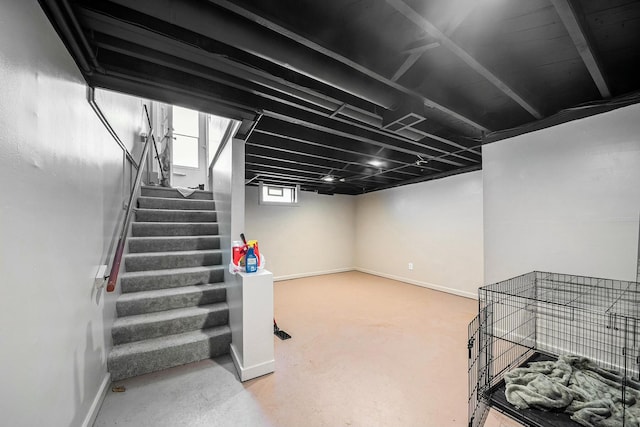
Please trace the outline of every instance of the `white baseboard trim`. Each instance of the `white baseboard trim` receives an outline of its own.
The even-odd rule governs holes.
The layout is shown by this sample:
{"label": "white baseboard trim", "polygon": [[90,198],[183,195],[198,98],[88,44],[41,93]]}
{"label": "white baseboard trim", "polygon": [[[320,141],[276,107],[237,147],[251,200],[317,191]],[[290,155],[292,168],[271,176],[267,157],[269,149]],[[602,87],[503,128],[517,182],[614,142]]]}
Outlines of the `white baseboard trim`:
{"label": "white baseboard trim", "polygon": [[346,268],[337,269],[331,270],[319,271],[307,273],[294,274],[290,275],[286,275],[274,277],[273,281],[280,281],[289,280],[308,277],[323,275],[339,273],[353,271],[356,269],[353,267],[348,267]]}
{"label": "white baseboard trim", "polygon": [[242,363],[241,362],[237,351],[236,348],[233,343],[231,344],[230,345],[230,352],[233,363],[237,372],[238,376],[241,380]]}
{"label": "white baseboard trim", "polygon": [[275,360],[272,360],[265,362],[245,368],[243,368],[241,378],[242,382],[252,379],[274,372],[275,368]]}
{"label": "white baseboard trim", "polygon": [[111,382],[110,377],[110,373],[107,372],[105,375],[96,395],[82,424],[82,427],[92,427],[106,395]]}
{"label": "white baseboard trim", "polygon": [[478,299],[478,295],[473,293],[430,283],[406,278],[389,274],[378,272],[371,270],[359,267],[355,267],[354,270],[365,273],[398,281],[431,289],[456,295],[472,299]]}
{"label": "white baseboard trim", "polygon": [[275,368],[275,359],[268,361],[245,368],[240,361],[238,353],[234,345],[232,343],[230,346],[232,360],[237,371],[239,377],[242,382],[268,374],[274,372]]}

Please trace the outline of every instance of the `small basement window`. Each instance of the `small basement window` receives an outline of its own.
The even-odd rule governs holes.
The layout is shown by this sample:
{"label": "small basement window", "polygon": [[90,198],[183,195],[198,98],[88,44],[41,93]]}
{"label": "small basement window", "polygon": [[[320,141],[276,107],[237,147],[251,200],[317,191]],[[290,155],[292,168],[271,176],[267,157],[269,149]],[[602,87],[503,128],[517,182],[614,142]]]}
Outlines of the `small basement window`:
{"label": "small basement window", "polygon": [[283,186],[259,183],[259,189],[260,199],[258,203],[268,205],[297,205],[298,199],[299,186]]}

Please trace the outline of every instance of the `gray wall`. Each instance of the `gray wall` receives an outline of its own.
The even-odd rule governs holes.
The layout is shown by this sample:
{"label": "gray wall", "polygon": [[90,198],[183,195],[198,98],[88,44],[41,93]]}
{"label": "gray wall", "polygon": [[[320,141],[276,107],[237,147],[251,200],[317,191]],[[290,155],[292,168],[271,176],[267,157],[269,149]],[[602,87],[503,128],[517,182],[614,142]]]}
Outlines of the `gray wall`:
{"label": "gray wall", "polygon": [[531,271],[538,270],[635,281],[638,255],[638,221],[640,206],[640,105],[633,105],[606,113],[483,146],[485,283],[491,283]]}
{"label": "gray wall", "polygon": [[[482,214],[482,172],[478,171],[445,178],[356,196],[356,267],[362,271],[468,297],[477,297],[477,288],[483,280]],[[409,262],[413,263],[413,270],[408,269]]]}
{"label": "gray wall", "polygon": [[258,187],[246,187],[246,238],[258,240],[261,253],[265,255],[267,269],[273,272],[275,280],[280,280],[354,269],[355,231],[355,197],[340,195],[329,196],[303,191],[299,193],[299,205],[293,206],[259,205]]}
{"label": "gray wall", "polygon": [[216,206],[225,272],[225,282],[227,290],[227,300],[229,307],[229,322],[232,333],[232,344],[242,353],[243,314],[242,309],[242,282],[228,271],[228,266],[231,261],[231,241],[240,239],[240,235],[244,230],[244,169],[244,144],[243,140],[231,139],[222,150],[217,160],[212,164],[210,176],[212,180],[211,185]]}
{"label": "gray wall", "polygon": [[[86,100],[86,86],[75,64],[41,10],[36,1],[5,1],[0,14],[0,179],[3,187],[0,203],[0,271],[2,278],[0,289],[0,376],[4,385],[0,390],[0,412],[3,424],[14,426],[50,425],[55,426],[81,426],[99,399],[101,387],[107,387],[106,359],[110,344],[109,331],[114,315],[113,296],[94,289],[94,278],[99,264],[105,263],[122,205],[122,152],[103,127]],[[139,101],[119,103],[118,114],[136,110],[137,121]]]}

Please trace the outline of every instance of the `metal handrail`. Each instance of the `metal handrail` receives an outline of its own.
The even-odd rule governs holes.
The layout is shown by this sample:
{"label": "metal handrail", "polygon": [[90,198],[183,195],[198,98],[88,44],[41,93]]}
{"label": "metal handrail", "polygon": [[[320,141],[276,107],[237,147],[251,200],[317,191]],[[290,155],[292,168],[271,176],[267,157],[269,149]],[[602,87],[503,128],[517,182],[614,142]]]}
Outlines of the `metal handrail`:
{"label": "metal handrail", "polygon": [[[137,171],[133,187],[131,189],[127,205],[127,209],[119,238],[110,272],[108,277],[107,292],[114,292],[117,281],[121,262],[132,212],[133,212],[133,204],[137,189],[141,183],[145,161],[148,155],[150,142],[153,143],[156,153],[158,153],[155,139],[153,134],[153,130],[146,105],[144,105],[144,109],[149,126],[149,134],[146,138],[139,164],[140,166]],[[163,180],[164,176],[158,155],[157,158]]]}
{"label": "metal handrail", "polygon": [[98,105],[95,99],[95,89],[89,85],[87,88],[87,98],[88,102],[98,117],[101,122],[105,127],[112,137],[121,148],[128,161],[133,165],[135,169],[140,168],[125,145],[119,137],[116,132],[110,124],[100,107]]}
{"label": "metal handrail", "polygon": [[113,292],[118,278],[118,274],[121,262],[123,252],[126,241],[126,237],[131,216],[133,204],[133,200],[135,196],[135,190],[141,183],[143,168],[144,170],[143,163],[148,153],[151,139],[147,136],[141,158],[141,166],[137,171],[135,181],[128,200],[127,209],[123,223],[110,273],[108,277],[107,292]]}

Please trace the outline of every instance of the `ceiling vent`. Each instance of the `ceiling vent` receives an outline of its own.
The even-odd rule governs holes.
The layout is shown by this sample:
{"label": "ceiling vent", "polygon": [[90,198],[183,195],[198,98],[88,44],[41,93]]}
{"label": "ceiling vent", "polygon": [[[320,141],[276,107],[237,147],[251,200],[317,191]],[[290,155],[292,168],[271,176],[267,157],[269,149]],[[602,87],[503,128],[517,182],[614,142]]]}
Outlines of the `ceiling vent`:
{"label": "ceiling vent", "polygon": [[396,132],[413,126],[425,120],[424,113],[424,105],[421,99],[410,99],[395,110],[386,111],[383,116],[382,128],[392,132]]}

